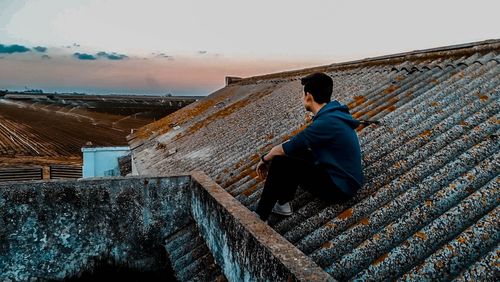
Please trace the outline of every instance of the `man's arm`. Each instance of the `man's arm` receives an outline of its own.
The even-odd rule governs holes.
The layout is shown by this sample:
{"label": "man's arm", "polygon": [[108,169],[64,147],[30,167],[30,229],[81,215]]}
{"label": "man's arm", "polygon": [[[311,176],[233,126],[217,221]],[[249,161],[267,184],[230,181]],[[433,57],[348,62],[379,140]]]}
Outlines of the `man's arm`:
{"label": "man's arm", "polygon": [[282,144],[278,144],[280,145],[275,146],[271,149],[269,153],[266,154],[263,158],[265,162],[269,162],[276,156],[280,156],[285,155]]}
{"label": "man's arm", "polygon": [[258,176],[262,179],[266,178],[267,176],[268,163],[276,156],[286,155],[285,154],[282,144],[281,144],[272,148],[270,152],[263,156],[259,163],[258,163],[256,171],[257,171]]}

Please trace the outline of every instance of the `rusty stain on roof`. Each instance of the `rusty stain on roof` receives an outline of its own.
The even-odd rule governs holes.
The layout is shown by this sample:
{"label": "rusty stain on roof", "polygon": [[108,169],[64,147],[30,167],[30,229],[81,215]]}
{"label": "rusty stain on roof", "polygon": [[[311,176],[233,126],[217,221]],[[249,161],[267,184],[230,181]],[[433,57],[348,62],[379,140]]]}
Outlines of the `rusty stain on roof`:
{"label": "rusty stain on roof", "polygon": [[369,220],[369,219],[365,217],[366,218],[363,218],[358,222],[363,225],[368,225],[370,221]]}
{"label": "rusty stain on roof", "polygon": [[351,215],[352,217],[353,212],[352,208],[350,208],[346,210],[340,214],[338,216],[339,219],[345,219],[350,217]]}
{"label": "rusty stain on roof", "polygon": [[425,233],[421,232],[417,232],[416,234],[415,232],[415,236],[421,239],[422,240],[427,240],[427,237]]}
{"label": "rusty stain on roof", "polygon": [[379,264],[387,258],[388,254],[387,253],[380,256],[380,257],[373,261],[373,263],[374,265]]}
{"label": "rusty stain on roof", "polygon": [[330,248],[334,245],[330,242],[328,242],[324,243],[321,247],[322,248]]}

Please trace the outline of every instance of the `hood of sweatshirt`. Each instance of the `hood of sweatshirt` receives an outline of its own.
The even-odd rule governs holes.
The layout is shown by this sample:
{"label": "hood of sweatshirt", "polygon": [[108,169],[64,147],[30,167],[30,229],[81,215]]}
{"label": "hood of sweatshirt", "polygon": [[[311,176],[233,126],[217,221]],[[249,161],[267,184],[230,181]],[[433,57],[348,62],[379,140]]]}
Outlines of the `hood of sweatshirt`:
{"label": "hood of sweatshirt", "polygon": [[339,119],[344,122],[352,128],[354,129],[358,127],[360,124],[360,122],[352,117],[347,106],[347,105],[342,104],[336,100],[333,100],[325,105],[313,118],[313,120],[317,119],[319,116],[327,114],[336,116]]}

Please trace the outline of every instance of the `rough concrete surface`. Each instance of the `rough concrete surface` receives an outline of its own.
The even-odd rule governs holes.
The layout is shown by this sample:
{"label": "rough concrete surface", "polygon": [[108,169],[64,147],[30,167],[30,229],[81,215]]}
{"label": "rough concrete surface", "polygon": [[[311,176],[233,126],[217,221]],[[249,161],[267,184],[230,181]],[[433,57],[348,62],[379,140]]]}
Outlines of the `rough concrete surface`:
{"label": "rough concrete surface", "polygon": [[90,269],[96,261],[105,259],[134,268],[154,270],[163,266],[156,259],[159,251],[164,251],[163,242],[164,238],[187,220],[186,211],[181,209],[186,198],[184,194],[190,178],[186,176],[164,178],[124,178],[83,181],[69,181],[25,183],[0,186],[0,280],[25,281],[31,279],[62,279]]}

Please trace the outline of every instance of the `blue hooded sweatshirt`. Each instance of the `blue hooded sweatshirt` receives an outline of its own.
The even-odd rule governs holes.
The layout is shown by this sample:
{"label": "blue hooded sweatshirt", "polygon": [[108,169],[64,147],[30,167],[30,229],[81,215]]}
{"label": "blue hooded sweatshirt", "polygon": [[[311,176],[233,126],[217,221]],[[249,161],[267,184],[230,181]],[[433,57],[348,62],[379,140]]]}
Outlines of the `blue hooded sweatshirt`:
{"label": "blue hooded sweatshirt", "polygon": [[325,169],[329,174],[333,182],[345,193],[352,196],[358,191],[363,184],[363,175],[361,163],[361,155],[359,141],[356,133],[354,129],[359,126],[359,121],[352,118],[347,106],[339,103],[338,101],[334,100],[325,105],[313,118],[313,122],[304,130],[283,144],[284,153],[288,156],[296,156],[307,150],[311,151],[316,165],[320,168]]}

